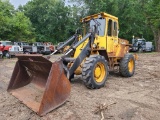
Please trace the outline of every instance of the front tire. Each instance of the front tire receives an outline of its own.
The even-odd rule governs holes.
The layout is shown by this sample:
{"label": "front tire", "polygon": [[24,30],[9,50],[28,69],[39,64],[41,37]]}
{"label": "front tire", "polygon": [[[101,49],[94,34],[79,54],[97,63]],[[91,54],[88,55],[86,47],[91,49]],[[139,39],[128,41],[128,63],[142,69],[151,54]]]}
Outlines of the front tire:
{"label": "front tire", "polygon": [[141,46],[138,51],[139,53],[143,53],[143,48]]}
{"label": "front tire", "polygon": [[122,58],[120,62],[119,71],[121,75],[121,76],[125,77],[129,77],[133,76],[133,75],[135,71],[135,60],[133,55],[128,53],[123,57],[125,58]]}
{"label": "front tire", "polygon": [[82,75],[83,81],[86,86],[87,87],[93,89],[98,89],[104,86],[106,82],[108,75],[108,64],[104,57],[100,55],[92,55],[88,58],[86,58],[86,60],[83,65],[82,70]]}
{"label": "front tire", "polygon": [[4,52],[3,56],[7,58],[11,58],[11,56],[9,52],[8,51],[4,51]]}
{"label": "front tire", "polygon": [[25,50],[24,54],[30,54],[30,52],[26,51]]}

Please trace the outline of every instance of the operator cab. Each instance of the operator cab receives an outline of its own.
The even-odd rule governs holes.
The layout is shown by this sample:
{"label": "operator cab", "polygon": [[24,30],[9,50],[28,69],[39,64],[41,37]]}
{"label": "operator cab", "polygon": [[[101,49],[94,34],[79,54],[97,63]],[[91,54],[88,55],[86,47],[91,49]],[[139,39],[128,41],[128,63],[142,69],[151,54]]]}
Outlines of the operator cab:
{"label": "operator cab", "polygon": [[83,22],[84,26],[83,24],[84,29],[83,36],[88,32],[94,31],[96,34],[96,38],[94,39],[96,39],[94,43],[95,43],[96,48],[105,50],[110,54],[114,54],[112,53],[114,52],[116,48],[117,50],[116,46],[118,45],[118,35],[119,31],[118,18],[109,14],[101,12],[102,13],[91,15],[92,16],[88,16],[82,19],[81,22]]}

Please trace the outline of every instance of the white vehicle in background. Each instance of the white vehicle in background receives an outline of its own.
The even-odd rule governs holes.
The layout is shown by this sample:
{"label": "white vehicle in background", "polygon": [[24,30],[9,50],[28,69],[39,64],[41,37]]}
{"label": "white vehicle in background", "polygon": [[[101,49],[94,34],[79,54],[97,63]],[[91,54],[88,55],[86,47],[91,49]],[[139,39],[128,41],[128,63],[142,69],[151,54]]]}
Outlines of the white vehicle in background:
{"label": "white vehicle in background", "polygon": [[16,55],[17,54],[22,54],[23,53],[23,49],[18,45],[14,45],[11,41],[0,41],[1,45],[0,48],[4,57],[11,58],[11,57]]}
{"label": "white vehicle in background", "polygon": [[36,54],[37,52],[37,47],[26,42],[15,42],[15,44],[19,45],[22,49],[24,54]]}
{"label": "white vehicle in background", "polygon": [[34,42],[36,43],[32,43],[37,47],[37,53],[45,55],[49,55],[51,53],[49,45],[45,45],[44,43],[40,42]]}

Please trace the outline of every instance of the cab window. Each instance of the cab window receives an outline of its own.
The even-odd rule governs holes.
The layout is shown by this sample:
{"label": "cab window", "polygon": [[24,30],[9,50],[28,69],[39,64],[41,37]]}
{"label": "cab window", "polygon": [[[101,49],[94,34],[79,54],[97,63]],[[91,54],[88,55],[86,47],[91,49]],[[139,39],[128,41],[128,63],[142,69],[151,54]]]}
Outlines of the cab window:
{"label": "cab window", "polygon": [[98,26],[98,35],[100,36],[104,36],[105,34],[105,33],[106,19],[102,18],[97,18],[99,19],[91,20],[90,23],[90,28],[94,29],[93,28],[93,26],[96,25],[96,21],[99,25]]}
{"label": "cab window", "polygon": [[108,24],[108,36],[112,36],[112,21],[113,20],[109,19]]}
{"label": "cab window", "polygon": [[117,28],[117,22],[114,22],[114,23],[113,36],[117,37],[115,36],[119,35],[117,34],[118,32],[118,28],[117,30],[118,26]]}

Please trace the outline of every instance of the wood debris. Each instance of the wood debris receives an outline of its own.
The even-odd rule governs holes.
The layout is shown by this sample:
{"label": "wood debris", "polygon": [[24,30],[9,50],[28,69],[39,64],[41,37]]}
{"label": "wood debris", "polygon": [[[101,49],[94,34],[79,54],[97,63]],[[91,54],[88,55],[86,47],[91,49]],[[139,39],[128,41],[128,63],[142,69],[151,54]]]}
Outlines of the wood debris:
{"label": "wood debris", "polygon": [[103,111],[107,109],[108,109],[108,107],[114,104],[116,104],[116,102],[113,103],[108,105],[106,105],[106,103],[98,105],[96,111],[95,109],[94,114],[96,114],[100,113],[101,115],[101,120],[105,120],[104,119]]}

